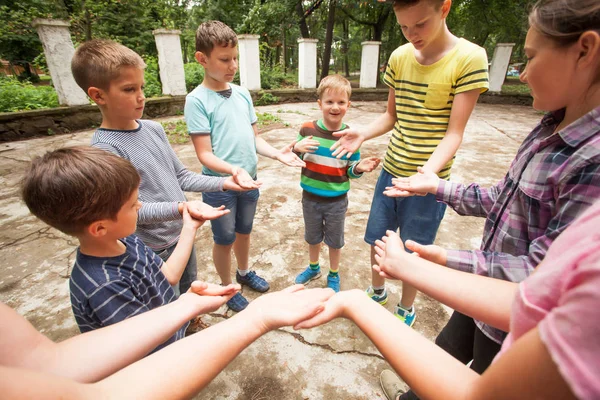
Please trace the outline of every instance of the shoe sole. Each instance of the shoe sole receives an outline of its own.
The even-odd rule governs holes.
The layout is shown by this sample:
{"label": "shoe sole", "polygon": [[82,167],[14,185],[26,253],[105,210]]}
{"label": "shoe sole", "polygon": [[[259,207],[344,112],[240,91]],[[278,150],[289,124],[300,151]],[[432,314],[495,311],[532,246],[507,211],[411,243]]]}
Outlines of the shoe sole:
{"label": "shoe sole", "polygon": [[[300,283],[300,284],[304,284],[304,285],[312,281],[313,280],[320,278],[322,275],[322,274],[320,271],[318,274],[310,278],[306,281],[304,283]],[[299,283],[294,282],[297,284]]]}

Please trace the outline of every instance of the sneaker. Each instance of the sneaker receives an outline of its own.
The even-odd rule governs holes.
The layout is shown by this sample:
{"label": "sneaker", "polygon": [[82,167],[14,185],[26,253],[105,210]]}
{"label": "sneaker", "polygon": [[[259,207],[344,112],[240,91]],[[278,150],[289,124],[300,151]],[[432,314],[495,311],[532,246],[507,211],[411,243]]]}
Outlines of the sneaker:
{"label": "sneaker", "polygon": [[319,278],[321,276],[321,272],[320,268],[316,270],[311,269],[309,265],[302,273],[301,273],[296,277],[295,282],[297,284],[305,284],[312,280]]}
{"label": "sneaker", "polygon": [[328,274],[327,279],[327,287],[333,289],[336,293],[340,291],[340,279],[339,275],[335,276],[330,275],[332,274]]}
{"label": "sneaker", "polygon": [[239,284],[243,284],[248,286],[252,289],[261,293],[268,291],[270,287],[266,280],[259,276],[253,271],[249,271],[245,276],[241,276],[238,271],[236,274],[236,280]]}
{"label": "sneaker", "polygon": [[248,306],[249,302],[238,292],[226,303],[227,305],[232,311],[239,312],[243,310]]}
{"label": "sneaker", "polygon": [[382,294],[376,294],[372,286],[369,286],[367,290],[366,289],[366,294],[373,300],[377,302],[382,305],[386,304],[388,299],[387,290],[385,287],[384,290]]}
{"label": "sneaker", "polygon": [[384,393],[389,400],[397,400],[400,395],[404,394],[404,387],[401,381],[393,371],[389,370],[383,370],[380,376],[380,384]]}
{"label": "sneaker", "polygon": [[395,305],[394,315],[401,320],[407,325],[411,328],[413,326],[416,318],[416,313],[414,304],[412,307],[412,311],[409,312],[409,311],[398,305]]}

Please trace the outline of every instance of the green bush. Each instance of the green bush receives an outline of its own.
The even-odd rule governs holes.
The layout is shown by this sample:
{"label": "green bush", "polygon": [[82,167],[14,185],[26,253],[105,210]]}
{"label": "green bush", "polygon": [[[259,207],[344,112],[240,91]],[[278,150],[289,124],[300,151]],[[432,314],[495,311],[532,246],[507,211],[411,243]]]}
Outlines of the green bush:
{"label": "green bush", "polygon": [[144,72],[145,86],[144,93],[147,98],[156,97],[162,96],[162,86],[160,81],[157,58],[153,56],[143,56],[144,60],[147,66]]}
{"label": "green bush", "polygon": [[37,109],[59,107],[58,97],[53,87],[49,86],[35,86],[28,82],[19,82],[16,78],[10,77],[0,76],[0,112],[11,112],[23,110],[32,110]]}
{"label": "green bush", "polygon": [[265,67],[261,67],[261,85],[263,89],[275,89],[279,88],[292,86],[296,86],[297,84],[295,77],[291,74],[285,74],[279,66],[276,66],[272,68]]}
{"label": "green bush", "polygon": [[257,100],[253,103],[257,106],[259,106],[273,104],[280,102],[278,97],[271,94],[263,91],[259,91],[257,95]]}
{"label": "green bush", "polygon": [[192,63],[188,63],[184,65],[186,88],[188,92],[192,91],[195,88],[201,84],[204,78],[204,69],[197,61]]}

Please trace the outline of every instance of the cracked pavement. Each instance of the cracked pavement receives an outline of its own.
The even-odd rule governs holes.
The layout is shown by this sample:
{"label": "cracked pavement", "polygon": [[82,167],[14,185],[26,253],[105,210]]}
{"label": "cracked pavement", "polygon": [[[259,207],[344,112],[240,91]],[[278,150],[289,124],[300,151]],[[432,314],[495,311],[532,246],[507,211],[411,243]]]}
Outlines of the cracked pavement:
{"label": "cracked pavement", "polygon": [[[379,385],[379,372],[389,367],[372,343],[349,321],[337,320],[324,326],[304,331],[296,331],[288,328],[267,334],[248,348],[198,395],[197,399],[385,399]],[[78,241],[45,225],[30,214],[19,198],[19,181],[28,161],[33,157],[63,146],[89,144],[92,130],[70,134],[3,144],[0,154],[0,225],[0,300],[15,309],[49,338],[60,341],[79,333],[69,303],[68,279]],[[259,177],[263,182],[252,238],[250,265],[271,283],[272,290],[279,290],[292,284],[296,275],[307,266],[307,246],[304,241],[299,170],[283,166],[272,160],[259,157]],[[463,183],[478,182],[483,185],[492,185],[503,177],[523,138],[541,118],[541,114],[528,107],[478,104],[470,120],[452,171],[452,179]],[[366,288],[370,281],[369,246],[362,240],[378,170],[352,182],[346,225],[346,239],[340,272],[342,289]],[[302,122],[321,116],[316,103],[298,103],[257,107],[257,112],[268,112],[281,118],[284,124],[263,133],[265,139],[278,148],[294,140]],[[474,249],[479,247],[484,219],[459,216],[449,208],[439,230],[436,243],[447,248]],[[418,316],[413,328],[433,341],[452,311],[420,293],[416,301]],[[205,224],[199,231],[196,239],[199,279],[219,283],[211,258],[212,239],[209,225]],[[357,102],[347,113],[345,121],[349,126],[365,126],[385,110],[385,102]],[[173,146],[182,162],[192,170],[200,172],[201,168],[191,144]],[[384,156],[389,134],[363,144],[361,151],[364,156]],[[229,317],[232,312],[224,308],[201,318],[201,325],[209,326]],[[399,299],[401,284],[389,283],[390,299],[386,306],[390,311]],[[325,275],[307,286],[326,286]],[[251,301],[260,295],[245,288],[244,294]],[[327,253],[324,248],[321,259],[322,265],[328,267]],[[189,194],[189,199],[200,199],[200,194]],[[175,120],[183,117],[160,119]]]}

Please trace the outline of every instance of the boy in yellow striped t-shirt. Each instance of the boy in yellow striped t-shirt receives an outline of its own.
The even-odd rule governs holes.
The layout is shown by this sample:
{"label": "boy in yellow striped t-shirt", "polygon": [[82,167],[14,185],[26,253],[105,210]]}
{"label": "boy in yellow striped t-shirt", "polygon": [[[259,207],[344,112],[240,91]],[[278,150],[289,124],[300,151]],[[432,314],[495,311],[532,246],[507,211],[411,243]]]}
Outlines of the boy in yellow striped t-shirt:
{"label": "boy in yellow striped t-shirt", "polygon": [[[447,206],[437,202],[433,194],[422,197],[390,198],[383,194],[386,187],[392,186],[391,178],[412,176],[419,168],[437,173],[440,178],[448,179],[454,157],[461,143],[466,124],[480,94],[488,89],[487,57],[484,49],[452,34],[447,28],[446,19],[451,7],[451,0],[394,0],[393,7],[397,20],[408,43],[396,49],[391,55],[385,72],[384,81],[389,87],[387,111],[364,129],[352,129],[335,133],[340,139],[332,148],[337,157],[347,156],[358,149],[363,141],[379,136],[393,129],[384,159],[383,168],[376,186],[364,240],[371,245],[371,265],[375,264],[374,241],[384,236],[387,230],[399,230],[402,241],[411,240],[424,244],[432,244]],[[403,282],[402,298],[394,313],[411,327],[416,315],[413,305],[417,290]],[[372,299],[382,304],[387,302],[386,280],[373,271],[371,286],[366,290]]]}

